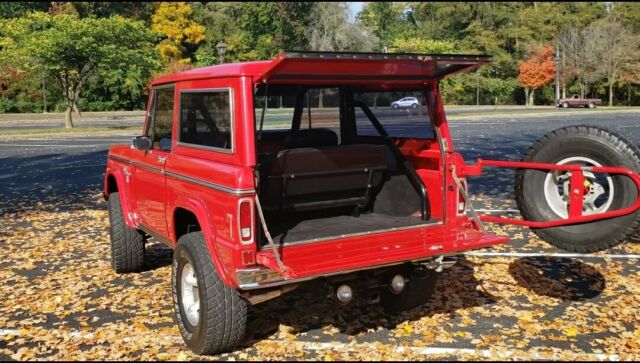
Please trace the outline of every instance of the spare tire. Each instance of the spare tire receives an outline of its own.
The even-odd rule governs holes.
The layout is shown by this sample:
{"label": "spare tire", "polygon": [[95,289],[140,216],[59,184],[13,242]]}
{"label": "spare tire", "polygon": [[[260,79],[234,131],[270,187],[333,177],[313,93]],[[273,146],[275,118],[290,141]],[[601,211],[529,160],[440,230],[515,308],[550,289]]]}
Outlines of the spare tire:
{"label": "spare tire", "polygon": [[[640,150],[624,137],[612,131],[600,127],[584,125],[566,127],[553,131],[539,139],[528,151],[522,161],[558,164],[579,164],[589,166],[614,166],[627,168],[636,172],[640,171]],[[516,176],[516,202],[523,218],[527,220],[540,221],[555,220],[568,217],[567,204],[570,172],[523,169],[518,169]],[[558,227],[532,229],[540,238],[561,249],[574,252],[585,253],[600,251],[616,246],[632,235],[640,225],[640,212],[635,212],[625,216],[585,223]],[[583,215],[599,213],[609,210],[618,210],[629,206],[635,202],[638,197],[638,191],[632,179],[622,175],[585,172],[587,192],[584,197]]]}

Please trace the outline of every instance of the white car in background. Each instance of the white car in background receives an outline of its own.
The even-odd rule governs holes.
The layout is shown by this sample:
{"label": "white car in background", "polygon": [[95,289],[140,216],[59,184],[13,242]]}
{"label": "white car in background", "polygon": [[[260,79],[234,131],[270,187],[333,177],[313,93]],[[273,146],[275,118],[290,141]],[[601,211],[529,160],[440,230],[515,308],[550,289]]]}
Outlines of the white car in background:
{"label": "white car in background", "polygon": [[401,99],[391,103],[391,107],[395,109],[404,108],[416,108],[419,106],[419,102],[417,98],[415,97],[405,97]]}

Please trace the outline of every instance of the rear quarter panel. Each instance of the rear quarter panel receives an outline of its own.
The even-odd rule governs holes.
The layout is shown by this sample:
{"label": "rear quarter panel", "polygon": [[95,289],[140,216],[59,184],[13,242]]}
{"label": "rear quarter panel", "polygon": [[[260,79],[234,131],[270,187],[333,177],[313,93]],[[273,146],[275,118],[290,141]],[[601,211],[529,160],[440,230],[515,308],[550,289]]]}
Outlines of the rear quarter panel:
{"label": "rear quarter panel", "polygon": [[177,239],[175,221],[175,213],[178,208],[186,209],[196,215],[212,258],[223,281],[231,287],[238,287],[234,269],[244,267],[239,260],[241,251],[256,251],[255,243],[247,246],[240,244],[237,217],[238,201],[242,198],[252,198],[254,194],[253,165],[255,164],[252,85],[250,77],[236,77],[234,78],[218,78],[180,82],[176,84],[176,97],[185,92],[212,89],[230,89],[232,104],[232,150],[224,150],[196,147],[179,143],[179,115],[174,124],[174,134],[172,151],[165,164],[166,186],[166,215],[170,238],[175,245]]}

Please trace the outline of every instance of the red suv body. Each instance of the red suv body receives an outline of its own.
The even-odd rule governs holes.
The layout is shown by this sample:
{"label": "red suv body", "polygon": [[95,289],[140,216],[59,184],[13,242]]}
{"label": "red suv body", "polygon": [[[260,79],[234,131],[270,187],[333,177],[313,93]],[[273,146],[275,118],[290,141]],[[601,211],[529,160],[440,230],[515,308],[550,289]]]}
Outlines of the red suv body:
{"label": "red suv body", "polygon": [[[339,301],[345,302],[365,291],[370,300],[381,300],[389,310],[399,310],[426,302],[436,273],[447,262],[442,258],[459,252],[506,242],[506,238],[486,232],[466,214],[462,157],[455,152],[438,85],[443,77],[472,69],[491,60],[484,56],[438,56],[399,54],[335,53],[293,53],[283,53],[274,60],[221,65],[190,70],[152,81],[143,134],[130,144],[110,147],[104,182],[104,197],[109,200],[114,268],[120,273],[143,269],[144,240],[150,236],[175,249],[173,282],[177,319],[187,344],[197,353],[214,353],[232,348],[238,341],[227,331],[207,332],[207,324],[218,324],[221,313],[234,311],[233,336],[243,334],[246,306],[276,297],[306,280],[325,278]],[[386,111],[392,101],[415,94],[423,105],[416,109]],[[359,289],[364,277],[380,282],[375,289]],[[332,107],[311,107],[310,98],[320,106],[332,99]],[[227,295],[213,300],[209,288]],[[395,114],[408,118],[393,125]],[[409,132],[399,137],[391,132],[395,130]],[[269,107],[280,102],[294,107]]]}

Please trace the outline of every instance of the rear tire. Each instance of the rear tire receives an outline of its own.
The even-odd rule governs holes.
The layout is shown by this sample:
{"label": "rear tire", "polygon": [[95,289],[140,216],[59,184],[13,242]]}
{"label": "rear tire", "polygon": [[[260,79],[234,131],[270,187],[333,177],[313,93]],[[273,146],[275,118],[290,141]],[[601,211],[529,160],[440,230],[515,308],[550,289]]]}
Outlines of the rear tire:
{"label": "rear tire", "polygon": [[[225,285],[219,276],[213,264],[210,253],[206,247],[202,232],[191,232],[180,237],[173,259],[172,278],[172,285],[175,316],[182,336],[187,346],[196,354],[211,355],[230,350],[239,344],[243,338],[246,326],[247,310],[247,303],[236,290]],[[196,280],[195,284],[188,285],[189,279],[183,276],[185,267],[194,274]],[[196,301],[197,312],[195,316],[185,305],[187,299],[192,303]],[[191,292],[183,293],[183,286],[191,287]]]}
{"label": "rear tire", "polygon": [[113,270],[117,273],[139,272],[143,270],[144,266],[144,261],[145,241],[144,234],[140,231],[127,225],[124,219],[118,192],[114,192],[109,195],[108,204],[110,227],[111,257],[111,262]]}
{"label": "rear tire", "polygon": [[381,304],[385,312],[392,314],[411,309],[424,305],[429,301],[435,290],[438,274],[433,270],[419,267],[413,269],[409,274],[409,280],[406,287],[399,294],[395,294],[388,289],[384,290],[381,295]]}
{"label": "rear tire", "polygon": [[[523,160],[524,162],[558,163],[564,160],[591,160],[603,166],[615,166],[627,168],[638,173],[640,169],[640,151],[636,146],[619,134],[596,126],[581,125],[562,128],[551,132],[540,139],[530,148]],[[539,229],[532,229],[540,238],[561,249],[574,252],[587,253],[605,250],[619,244],[629,237],[640,225],[640,212],[635,212],[628,215],[604,220],[574,225]],[[548,175],[554,175],[545,170],[519,169],[516,178],[516,202],[524,219],[536,221],[555,220],[563,217],[558,212],[566,213],[566,205],[559,207],[547,187]],[[609,210],[621,209],[634,203],[638,196],[635,183],[625,176],[612,174],[603,188],[605,192],[601,194],[600,205],[594,213]],[[595,186],[599,181],[591,183]]]}
{"label": "rear tire", "polygon": [[562,105],[563,108],[568,108],[569,106],[570,105],[566,102],[563,102]]}
{"label": "rear tire", "polygon": [[588,104],[588,108],[591,108],[592,109],[596,107],[594,103],[590,102]]}
{"label": "rear tire", "polygon": [[411,107],[415,109],[418,108],[418,104],[416,103],[414,103],[414,105],[413,103]]}

